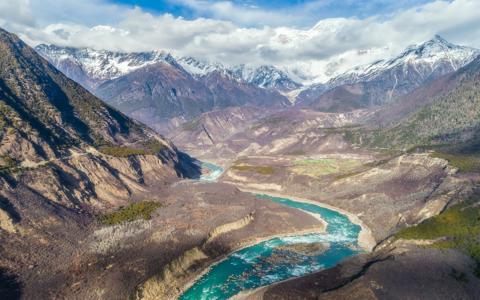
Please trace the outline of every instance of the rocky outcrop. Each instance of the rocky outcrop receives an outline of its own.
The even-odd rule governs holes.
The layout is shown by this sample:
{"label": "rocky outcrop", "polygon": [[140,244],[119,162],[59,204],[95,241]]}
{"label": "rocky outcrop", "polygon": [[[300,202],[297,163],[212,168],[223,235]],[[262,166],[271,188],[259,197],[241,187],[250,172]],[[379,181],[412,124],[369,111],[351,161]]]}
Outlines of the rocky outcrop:
{"label": "rocky outcrop", "polygon": [[138,289],[136,297],[138,299],[146,300],[174,298],[178,295],[180,290],[188,281],[192,279],[192,274],[195,274],[195,268],[204,263],[208,262],[216,258],[208,253],[208,244],[218,237],[229,232],[241,229],[250,224],[254,218],[254,212],[252,212],[239,220],[218,226],[208,233],[207,240],[199,247],[195,247],[185,252],[166,266],[164,268],[160,275],[150,278]]}
{"label": "rocky outcrop", "polygon": [[205,240],[205,244],[207,244],[213,241],[214,239],[223,234],[226,234],[232,231],[241,229],[242,228],[250,224],[254,219],[255,212],[252,212],[240,220],[225,224],[217,227],[212,231],[210,232],[206,241]]}
{"label": "rocky outcrop", "polygon": [[12,219],[7,212],[1,209],[0,210],[0,229],[5,231],[9,233],[15,233],[16,231],[14,224]]}
{"label": "rocky outcrop", "polygon": [[179,294],[179,289],[184,283],[187,278],[192,266],[208,259],[209,258],[202,250],[196,247],[185,252],[181,256],[170,263],[165,267],[160,276],[156,276],[146,281],[137,292],[136,299],[148,300],[173,298]]}
{"label": "rocky outcrop", "polygon": [[267,115],[271,110],[255,107],[233,107],[205,113],[194,119],[181,125],[167,135],[175,142],[183,147],[202,149],[206,152],[218,143],[221,143],[233,135],[251,126],[251,123]]}

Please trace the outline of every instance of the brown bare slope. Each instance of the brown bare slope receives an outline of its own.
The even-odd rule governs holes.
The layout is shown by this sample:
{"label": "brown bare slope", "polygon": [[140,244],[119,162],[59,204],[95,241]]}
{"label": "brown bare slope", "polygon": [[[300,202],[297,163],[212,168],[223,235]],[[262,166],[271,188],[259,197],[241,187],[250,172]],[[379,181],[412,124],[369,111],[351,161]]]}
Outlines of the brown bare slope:
{"label": "brown bare slope", "polygon": [[68,276],[73,276],[71,266],[84,258],[79,254],[85,246],[82,242],[94,227],[99,226],[96,215],[145,199],[158,201],[168,184],[177,181],[179,177],[198,175],[198,168],[170,142],[143,125],[132,120],[104,103],[58,71],[16,36],[0,29],[0,276],[2,280],[0,287],[0,298],[4,299],[4,295],[34,299],[54,297],[54,292],[65,288]]}
{"label": "brown bare slope", "polygon": [[159,131],[165,131],[166,125],[170,119],[177,118],[189,120],[203,113],[230,107],[241,106],[274,107],[280,108],[289,106],[290,104],[287,98],[276,91],[262,88],[254,85],[238,81],[229,75],[218,72],[213,72],[205,76],[197,78],[192,76],[173,60],[169,62],[162,62],[139,69],[133,72],[101,84],[96,90],[96,94],[110,104],[132,117],[143,122]]}

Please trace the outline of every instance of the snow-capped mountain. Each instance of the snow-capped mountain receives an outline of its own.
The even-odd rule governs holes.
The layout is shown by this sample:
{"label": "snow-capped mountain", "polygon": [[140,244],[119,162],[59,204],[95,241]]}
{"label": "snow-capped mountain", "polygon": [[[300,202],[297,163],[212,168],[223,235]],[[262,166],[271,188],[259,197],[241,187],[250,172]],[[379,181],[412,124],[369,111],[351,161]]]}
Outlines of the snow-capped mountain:
{"label": "snow-capped mountain", "polygon": [[325,84],[311,86],[300,93],[297,98],[298,105],[314,107],[320,110],[330,110],[331,105],[337,106],[340,101],[348,101],[350,105],[342,105],[342,107],[352,107],[353,100],[356,108],[381,105],[391,102],[399,96],[409,93],[419,86],[459,69],[474,60],[480,53],[479,49],[455,45],[437,35],[432,39],[418,45],[409,46],[399,55],[390,59],[380,60],[371,64],[356,67],[330,80]]}
{"label": "snow-capped mountain", "polygon": [[331,87],[346,84],[371,81],[385,75],[385,72],[393,70],[400,76],[405,78],[413,75],[420,80],[424,80],[457,70],[470,62],[480,54],[479,50],[474,48],[456,45],[447,41],[437,34],[433,39],[418,45],[412,45],[408,47],[399,55],[391,59],[380,60],[371,64],[356,67],[330,80],[327,84]]}
{"label": "snow-capped mountain", "polygon": [[124,113],[160,131],[164,130],[165,124],[176,118],[188,120],[202,113],[222,108],[247,106],[277,108],[290,106],[290,101],[276,90],[298,87],[273,68],[248,69],[244,66],[229,68],[217,63],[206,63],[190,57],[175,57],[167,52],[157,51],[138,53],[124,53],[101,50],[66,48],[41,45],[36,47],[37,51],[71,79],[78,82],[91,91],[97,96]]}
{"label": "snow-capped mountain", "polygon": [[204,76],[212,72],[218,71],[222,72],[226,72],[227,68],[221,63],[205,61],[197,59],[193,57],[187,57],[177,56],[176,61],[190,74],[195,77],[199,77]]}
{"label": "snow-capped mountain", "polygon": [[95,50],[87,48],[81,48],[61,47],[54,45],[49,45],[41,44],[34,48],[40,54],[68,76],[86,87],[90,89],[94,89],[100,84],[107,80],[114,79],[132,72],[143,67],[160,62],[165,62],[172,63],[176,60],[168,53],[163,51],[157,51],[133,53],[125,53],[102,50]]}
{"label": "snow-capped mountain", "polygon": [[244,79],[247,82],[258,86],[264,88],[269,88],[276,89],[283,92],[291,91],[299,88],[302,85],[294,81],[284,72],[280,70],[273,66],[248,67],[248,66],[243,65],[237,68],[236,73]]}
{"label": "snow-capped mountain", "polygon": [[[279,67],[267,65],[262,66],[244,65],[228,66],[221,63],[198,59],[194,57],[186,57],[161,51],[134,53],[125,53],[100,50],[68,48],[42,45],[36,47],[37,51],[50,61],[68,76],[94,92],[99,86],[107,81],[117,79],[133,72],[161,62],[178,70],[180,74],[187,74],[204,84],[221,88],[216,82],[222,82],[228,86],[247,85],[280,92],[298,106],[309,106],[322,110],[330,110],[330,106],[346,108],[355,107],[359,108],[381,105],[388,103],[422,85],[443,75],[457,70],[473,60],[480,52],[476,49],[452,44],[438,35],[432,39],[420,44],[407,47],[402,53],[395,57],[356,67],[339,74],[336,64],[330,63],[325,66],[319,61],[318,67],[323,70],[321,78],[312,78],[306,75],[311,73],[312,65],[301,66],[297,64]],[[301,82],[320,82],[322,83],[302,86]],[[341,106],[336,105],[342,101],[346,101]],[[324,76],[328,73],[330,78]],[[227,91],[223,88],[222,93]]]}
{"label": "snow-capped mountain", "polygon": [[92,90],[105,81],[117,78],[147,66],[161,62],[179,66],[191,75],[198,78],[213,72],[218,72],[232,79],[268,89],[277,89],[281,91],[289,91],[302,86],[289,78],[287,74],[273,66],[262,66],[258,67],[243,65],[229,67],[217,62],[211,62],[199,60],[193,57],[185,57],[172,54],[162,51],[158,51],[131,53],[126,53],[103,50],[95,50],[87,48],[73,48],[42,44],[35,48],[38,52],[70,77]]}
{"label": "snow-capped mountain", "polygon": [[255,66],[249,66],[244,64],[236,66],[229,67],[217,62],[205,62],[192,57],[177,57],[177,62],[186,70],[191,74],[198,77],[204,76],[213,72],[219,72],[233,79],[254,85],[262,88],[271,89],[275,89],[284,92],[293,90],[302,86],[293,80],[283,71],[271,65]]}

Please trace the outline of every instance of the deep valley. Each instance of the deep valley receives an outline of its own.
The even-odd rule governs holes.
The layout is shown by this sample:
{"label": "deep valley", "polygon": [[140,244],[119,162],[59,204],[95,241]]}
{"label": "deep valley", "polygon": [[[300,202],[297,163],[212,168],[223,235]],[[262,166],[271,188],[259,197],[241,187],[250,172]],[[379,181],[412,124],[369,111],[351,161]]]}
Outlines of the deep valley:
{"label": "deep valley", "polygon": [[[34,48],[13,33],[0,29],[0,299],[479,299],[480,288],[480,51],[472,47],[456,45],[437,35],[389,57],[343,71],[333,70],[328,80],[313,73],[302,76],[285,66],[220,63],[162,50],[129,52],[38,43]],[[281,41],[288,43],[288,34]]]}

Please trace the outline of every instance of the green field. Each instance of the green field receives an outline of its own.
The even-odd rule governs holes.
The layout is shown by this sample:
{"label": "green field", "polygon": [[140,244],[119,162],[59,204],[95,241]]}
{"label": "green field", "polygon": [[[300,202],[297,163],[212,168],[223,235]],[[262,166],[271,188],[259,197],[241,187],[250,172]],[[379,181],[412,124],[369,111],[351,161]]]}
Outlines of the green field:
{"label": "green field", "polygon": [[303,175],[314,177],[319,177],[327,175],[334,174],[348,173],[360,166],[361,166],[361,162],[359,160],[351,159],[335,159],[327,158],[325,159],[312,159],[296,160],[290,168],[292,172]]}
{"label": "green field", "polygon": [[247,172],[259,174],[264,175],[271,175],[275,173],[275,171],[274,167],[270,166],[261,166],[243,165],[235,165],[231,167],[231,169],[242,172]]}

